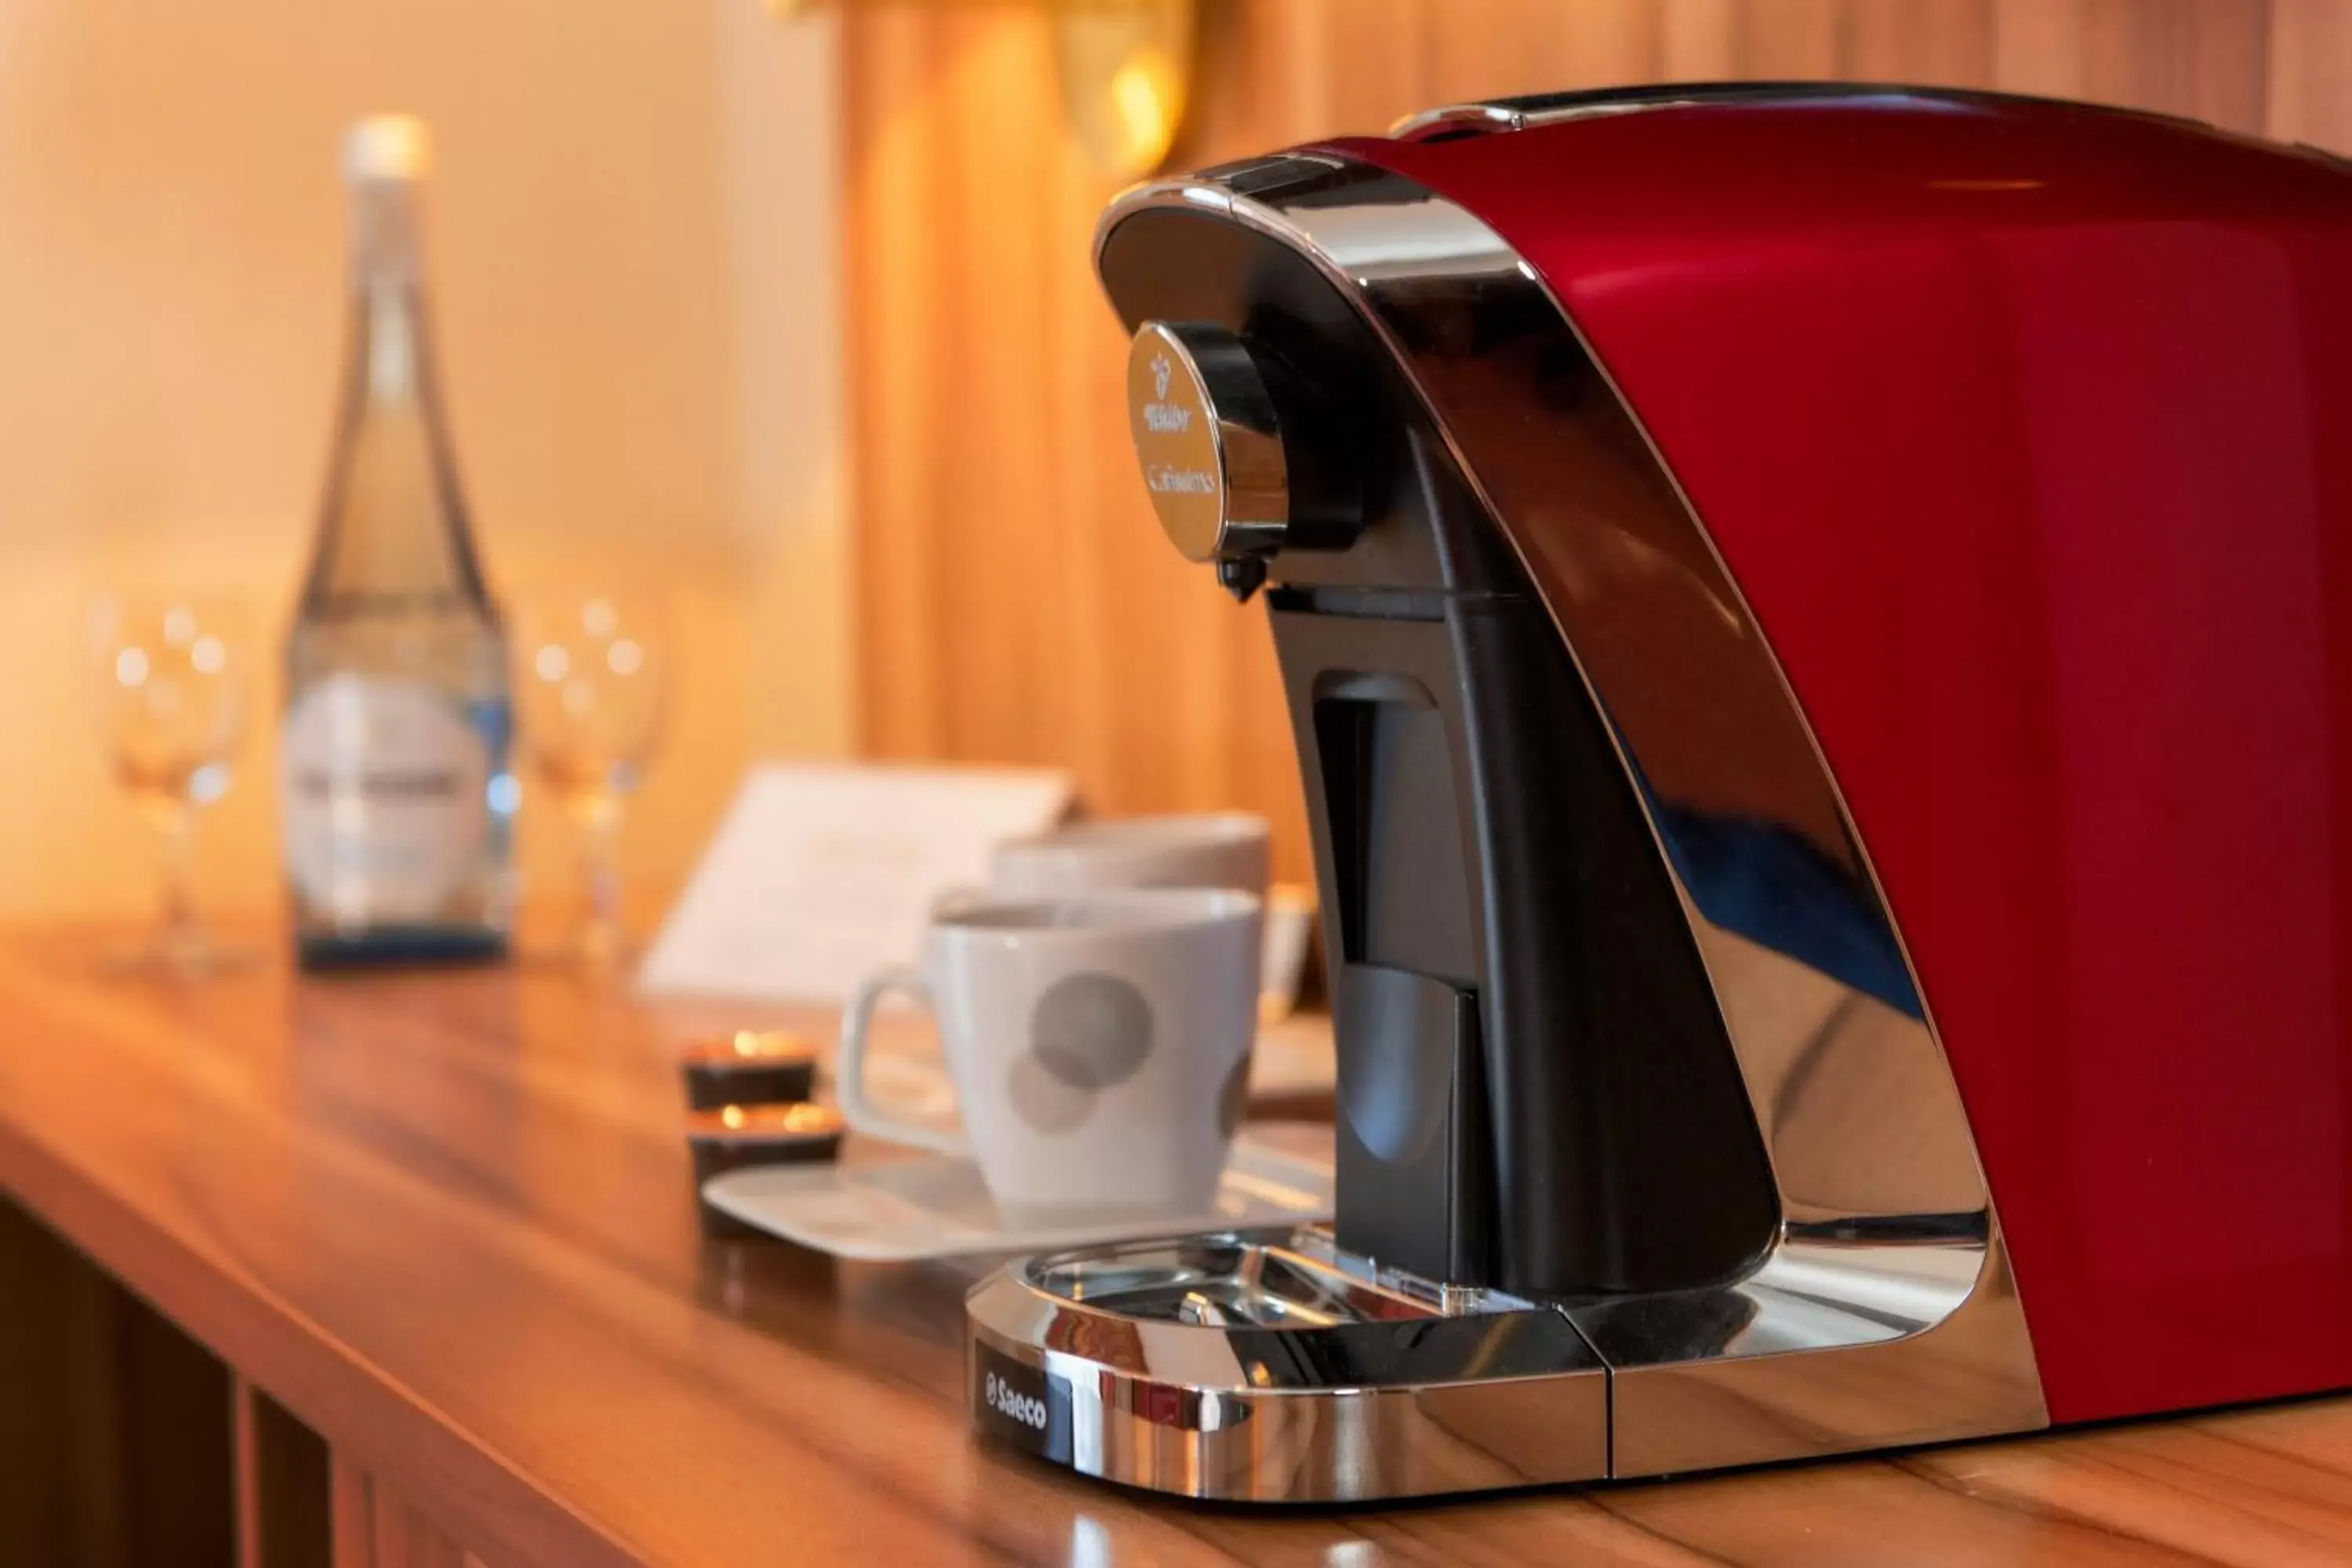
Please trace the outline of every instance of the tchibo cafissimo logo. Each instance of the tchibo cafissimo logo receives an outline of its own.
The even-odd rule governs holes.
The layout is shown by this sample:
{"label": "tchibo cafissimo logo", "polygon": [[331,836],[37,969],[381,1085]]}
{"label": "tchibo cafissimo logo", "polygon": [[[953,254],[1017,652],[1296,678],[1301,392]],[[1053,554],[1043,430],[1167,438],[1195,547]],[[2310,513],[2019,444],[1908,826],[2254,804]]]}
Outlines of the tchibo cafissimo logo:
{"label": "tchibo cafissimo logo", "polygon": [[1049,1412],[1045,1401],[1014,1389],[993,1371],[984,1376],[983,1395],[989,1406],[999,1414],[1042,1433],[1045,1431],[1049,1422]]}

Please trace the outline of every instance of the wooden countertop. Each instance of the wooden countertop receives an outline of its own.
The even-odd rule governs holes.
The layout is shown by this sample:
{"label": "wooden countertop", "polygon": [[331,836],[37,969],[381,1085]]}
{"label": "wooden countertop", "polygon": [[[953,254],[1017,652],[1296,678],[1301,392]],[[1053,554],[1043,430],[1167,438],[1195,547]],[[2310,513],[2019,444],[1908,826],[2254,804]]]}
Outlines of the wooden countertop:
{"label": "wooden countertop", "polygon": [[974,1442],[962,1411],[961,1300],[971,1269],[842,1265],[777,1244],[705,1242],[695,1219],[668,1048],[737,1015],[638,1005],[598,984],[546,970],[421,973],[298,984],[279,966],[197,984],[92,979],[89,941],[68,933],[0,938],[0,1184],[337,1445],[432,1506],[450,1531],[490,1564],[888,1563],[1389,1564],[1392,1563],[2084,1563],[2158,1559],[2277,1565],[2352,1556],[2352,1401],[2332,1400],[1729,1476],[1381,1510],[1270,1514],[1180,1504],[1113,1490]]}

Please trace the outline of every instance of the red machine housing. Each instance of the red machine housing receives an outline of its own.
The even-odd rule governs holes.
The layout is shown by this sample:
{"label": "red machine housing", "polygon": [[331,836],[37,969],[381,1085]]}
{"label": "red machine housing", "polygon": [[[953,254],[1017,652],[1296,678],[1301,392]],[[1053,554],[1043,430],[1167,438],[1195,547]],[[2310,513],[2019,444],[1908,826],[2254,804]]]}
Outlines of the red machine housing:
{"label": "red machine housing", "polygon": [[1477,215],[1537,268],[1643,423],[1767,633],[1883,880],[1957,1079],[2011,1255],[2052,1419],[2075,1421],[2352,1385],[2352,167],[2178,121],[2028,100],[1869,100],[1725,101],[1457,139],[1339,141],[1322,150],[1403,174]]}

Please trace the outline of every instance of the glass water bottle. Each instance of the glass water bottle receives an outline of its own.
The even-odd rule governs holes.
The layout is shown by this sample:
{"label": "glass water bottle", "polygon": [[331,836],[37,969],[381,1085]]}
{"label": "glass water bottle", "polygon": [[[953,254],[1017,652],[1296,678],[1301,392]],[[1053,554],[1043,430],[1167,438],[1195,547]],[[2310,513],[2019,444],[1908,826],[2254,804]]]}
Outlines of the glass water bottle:
{"label": "glass water bottle", "polygon": [[361,121],[346,142],[351,262],[348,362],[316,544],[286,650],[287,699],[281,741],[284,844],[299,960],[307,966],[422,960],[484,960],[505,954],[509,923],[512,819],[519,791],[509,765],[511,715],[504,631],[485,582],[455,468],[431,349],[418,247],[417,205],[429,158],[422,125],[390,115]]}

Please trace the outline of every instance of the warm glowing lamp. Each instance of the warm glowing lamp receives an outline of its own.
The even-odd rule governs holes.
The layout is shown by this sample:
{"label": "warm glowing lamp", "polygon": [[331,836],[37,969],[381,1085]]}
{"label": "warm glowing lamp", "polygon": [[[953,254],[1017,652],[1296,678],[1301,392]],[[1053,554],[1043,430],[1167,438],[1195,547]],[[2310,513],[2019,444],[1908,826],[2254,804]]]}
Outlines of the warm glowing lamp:
{"label": "warm glowing lamp", "polygon": [[[1195,45],[1195,0],[1040,0],[1051,12],[1061,97],[1071,130],[1106,172],[1121,180],[1134,180],[1159,169],[1174,141],[1188,102]],[[825,4],[850,4],[854,0],[766,0],[771,9],[782,17],[800,16]],[[855,0],[863,4],[955,4],[961,0]]]}
{"label": "warm glowing lamp", "polygon": [[1122,180],[1137,179],[1160,168],[1175,138],[1186,107],[1194,47],[1193,0],[1125,0],[1058,8],[1054,17],[1057,62],[1065,112],[1078,138],[1108,172]]}

